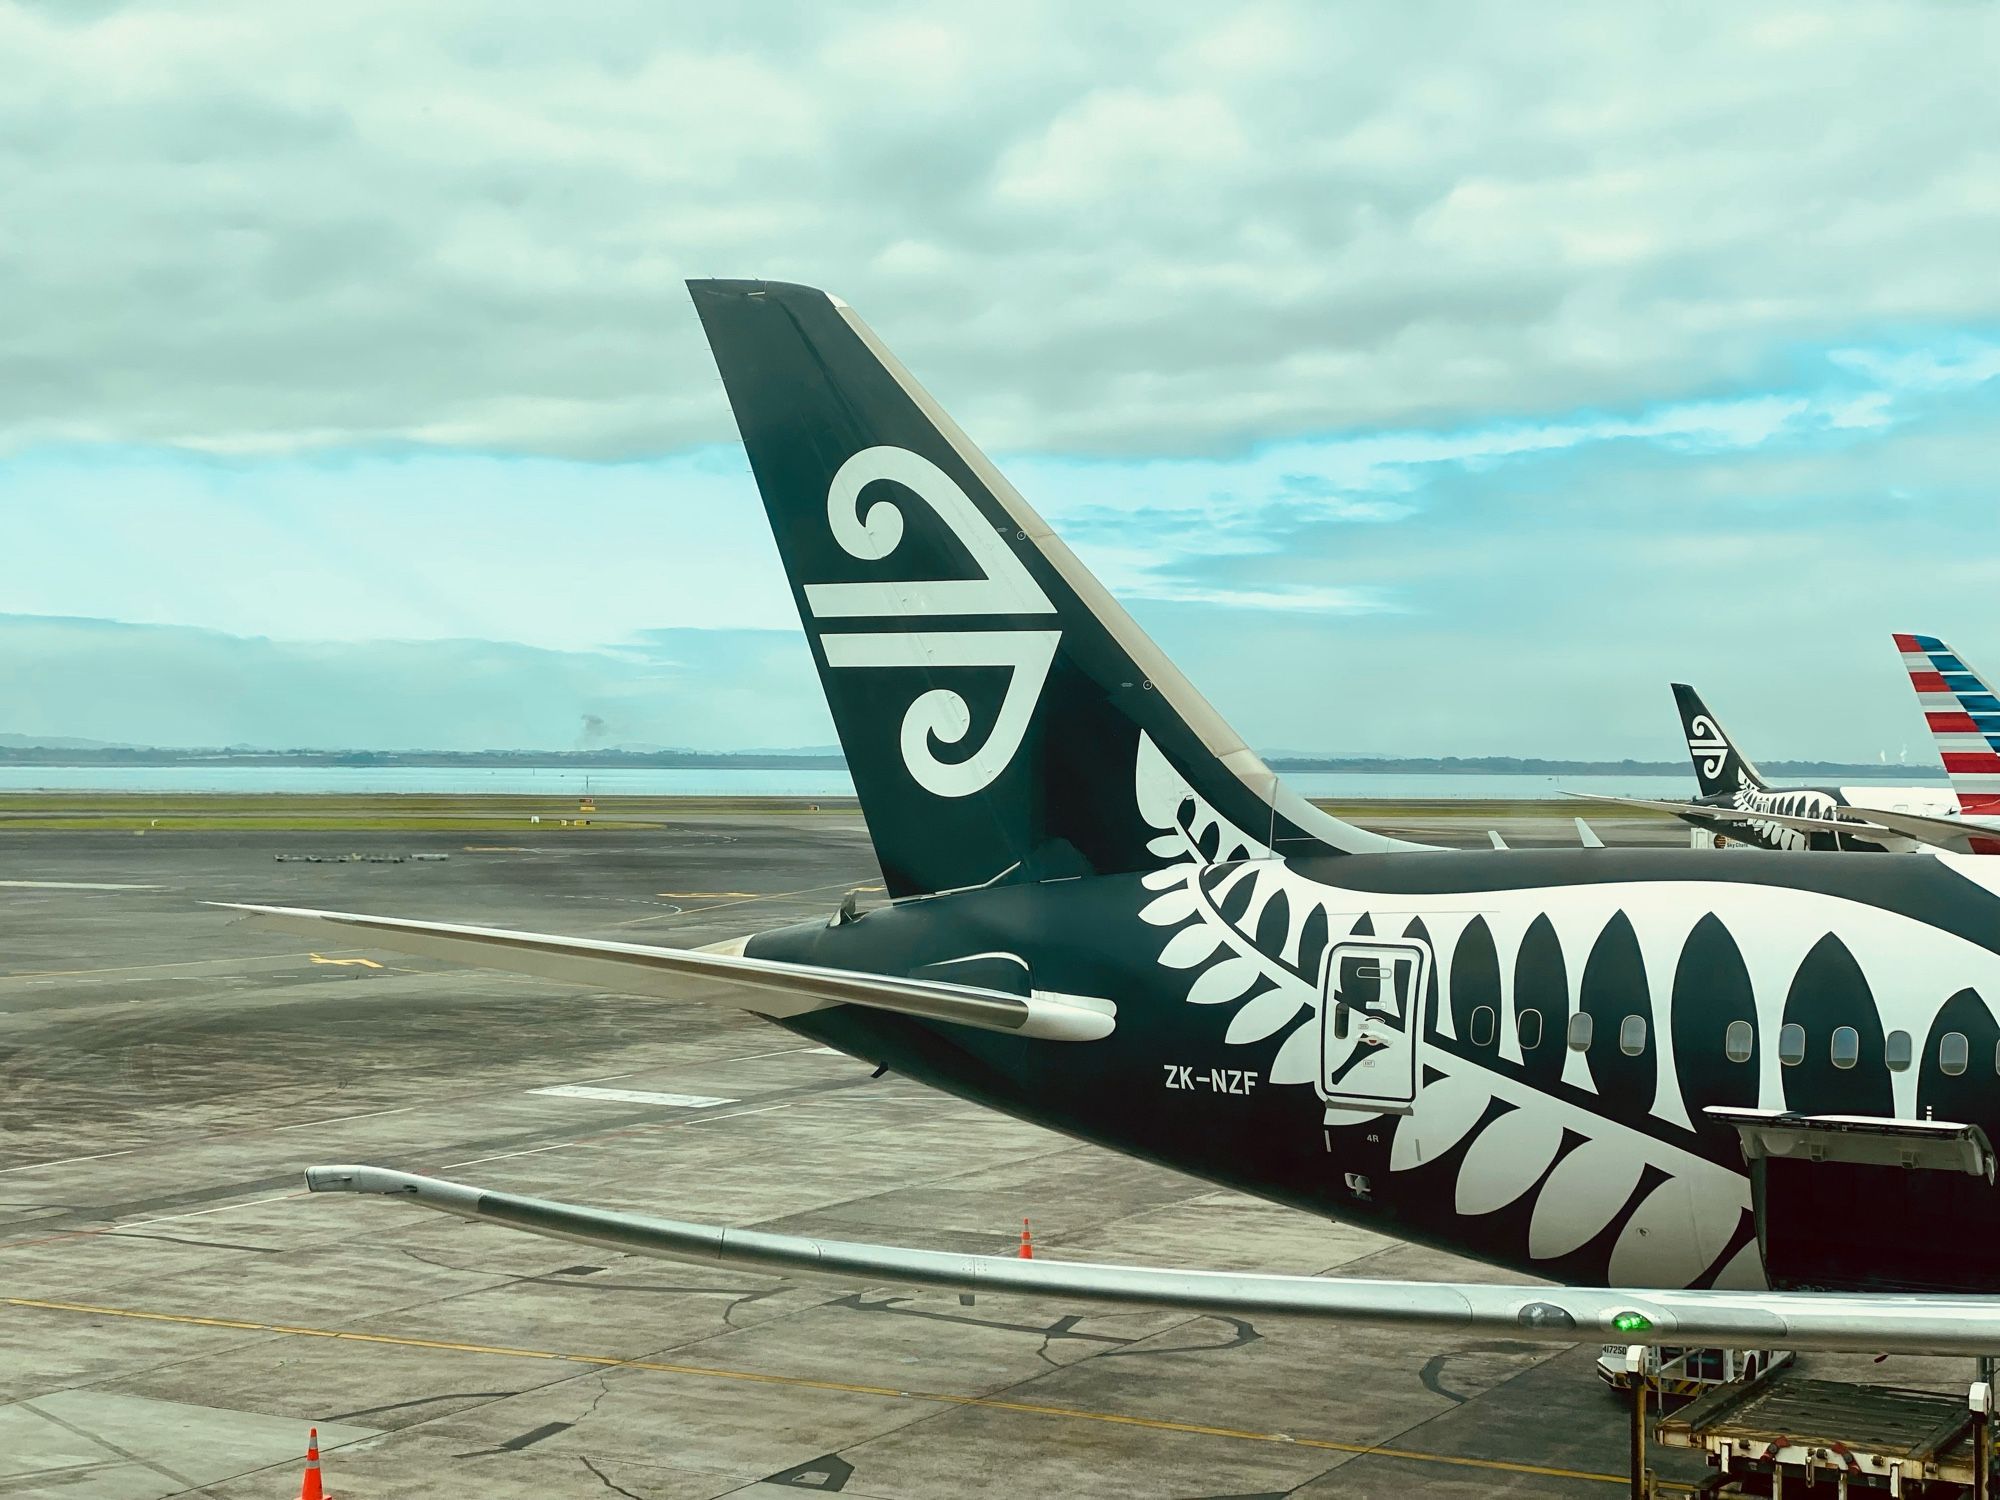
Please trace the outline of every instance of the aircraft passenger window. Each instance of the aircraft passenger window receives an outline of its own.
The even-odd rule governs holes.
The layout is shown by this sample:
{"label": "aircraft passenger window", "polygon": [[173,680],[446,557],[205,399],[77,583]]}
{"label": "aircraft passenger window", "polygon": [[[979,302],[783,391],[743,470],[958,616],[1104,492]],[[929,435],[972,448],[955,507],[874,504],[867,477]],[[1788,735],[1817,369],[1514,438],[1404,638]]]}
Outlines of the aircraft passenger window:
{"label": "aircraft passenger window", "polygon": [[1853,1027],[1843,1026],[1835,1029],[1831,1039],[1831,1059],[1835,1068],[1850,1069],[1857,1065],[1859,1054],[1859,1032]]}
{"label": "aircraft passenger window", "polygon": [[1619,1048],[1626,1055],[1637,1056],[1645,1052],[1647,1040],[1647,1021],[1643,1016],[1627,1015],[1621,1022],[1619,1034]]}
{"label": "aircraft passenger window", "polygon": [[1540,1010],[1530,1008],[1520,1012],[1517,1017],[1517,1033],[1520,1047],[1525,1052],[1538,1048],[1542,1039],[1543,1025]]}
{"label": "aircraft passenger window", "polygon": [[1996,1074],[2000,1074],[2000,1043],[1996,1043],[1995,1054],[1995,1068]]}
{"label": "aircraft passenger window", "polygon": [[1909,1069],[1913,1059],[1913,1049],[1911,1036],[1907,1031],[1897,1030],[1888,1034],[1885,1043],[1885,1060],[1889,1070],[1899,1072]]}
{"label": "aircraft passenger window", "polygon": [[1782,1027],[1779,1036],[1779,1060],[1785,1066],[1796,1066],[1803,1062],[1806,1049],[1806,1038],[1803,1026],[1796,1023],[1791,1023]]}
{"label": "aircraft passenger window", "polygon": [[1950,1032],[1941,1037],[1939,1051],[1939,1064],[1942,1072],[1949,1076],[1958,1076],[1965,1072],[1969,1062],[1969,1041],[1962,1032]]}
{"label": "aircraft passenger window", "polygon": [[1483,1047],[1491,1044],[1495,1036],[1496,1014],[1491,1006],[1479,1006],[1473,1011],[1470,1022],[1470,1040],[1473,1045]]}
{"label": "aircraft passenger window", "polygon": [[1729,1061],[1739,1063],[1748,1061],[1753,1054],[1755,1034],[1751,1023],[1741,1020],[1730,1022],[1725,1035],[1725,1054]]}
{"label": "aircraft passenger window", "polygon": [[1568,1045],[1570,1049],[1580,1052],[1587,1051],[1591,1043],[1594,1027],[1593,1017],[1589,1013],[1579,1012],[1571,1016],[1568,1027]]}

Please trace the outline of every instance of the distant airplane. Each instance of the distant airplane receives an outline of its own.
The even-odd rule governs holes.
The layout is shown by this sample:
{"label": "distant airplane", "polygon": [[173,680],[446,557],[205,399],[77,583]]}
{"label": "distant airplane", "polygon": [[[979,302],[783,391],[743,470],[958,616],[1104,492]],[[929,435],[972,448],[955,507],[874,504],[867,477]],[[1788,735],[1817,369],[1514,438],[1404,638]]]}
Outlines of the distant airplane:
{"label": "distant airplane", "polygon": [[1883,809],[1866,814],[1873,823],[1936,847],[1962,853],[2000,854],[2000,701],[1986,681],[1940,638],[1899,632],[1893,637],[1955,793],[1954,805],[1935,816],[1911,816],[1915,809]]}
{"label": "distant airplane", "polygon": [[[1690,685],[1676,683],[1671,685],[1700,795],[1693,800],[1651,799],[1599,794],[1571,794],[1672,813],[1696,829],[1748,845],[1773,850],[1909,851],[1923,846],[1924,840],[1883,828],[1873,815],[1875,809],[1902,814],[1941,815],[1956,809],[1952,792],[1941,788],[1902,786],[1810,786],[1772,787],[1721,726],[1719,720]],[[1867,825],[1847,817],[1845,809],[1866,809]]]}
{"label": "distant airplane", "polygon": [[[627,1252],[862,1280],[1558,1341],[1974,1353],[2000,1348],[2000,1200],[1992,1141],[2000,1131],[2000,860],[1815,858],[1668,849],[1437,850],[1335,820],[1286,789],[844,303],[810,287],[750,280],[690,284],[779,544],[891,901],[697,950],[302,909],[242,908],[326,945],[419,954],[629,994],[732,1005],[909,1078],[1113,1149],[1279,1202],[1480,1258],[1542,1281],[1502,1284],[1315,1278],[988,1257],[707,1226],[540,1200],[373,1166],[317,1166],[310,1187],[369,1193]],[[672,1178],[623,1189],[671,1200]]]}
{"label": "distant airplane", "polygon": [[1920,847],[1964,854],[2000,855],[2000,701],[1983,679],[1938,637],[1897,633],[1894,638],[1954,789],[1948,794],[1927,793],[1921,804],[1911,789],[1865,789],[1871,796],[1856,796],[1830,813],[1823,808],[1796,814],[1787,809],[1765,814],[1763,819],[1802,837],[1835,839],[1844,847],[1864,838],[1882,846]]}

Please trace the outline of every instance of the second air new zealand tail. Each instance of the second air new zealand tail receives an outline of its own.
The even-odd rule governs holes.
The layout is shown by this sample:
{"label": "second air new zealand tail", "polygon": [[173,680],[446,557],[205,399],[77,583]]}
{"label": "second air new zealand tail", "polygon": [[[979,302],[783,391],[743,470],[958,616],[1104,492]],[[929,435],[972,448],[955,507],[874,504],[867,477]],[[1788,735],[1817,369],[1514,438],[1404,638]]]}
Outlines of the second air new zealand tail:
{"label": "second air new zealand tail", "polygon": [[1764,790],[1767,784],[1754,765],[1739,751],[1693,687],[1682,682],[1671,685],[1680,717],[1684,739],[1690,754],[1702,798],[1728,798],[1742,790]]}
{"label": "second air new zealand tail", "polygon": [[778,544],[890,895],[909,896],[989,884],[1146,870],[1206,839],[1209,860],[1258,851],[1219,848],[1225,826],[1250,832],[1276,853],[1369,852],[1415,847],[1338,822],[1287,791],[847,305],[816,289],[776,282],[699,280],[690,284]]}

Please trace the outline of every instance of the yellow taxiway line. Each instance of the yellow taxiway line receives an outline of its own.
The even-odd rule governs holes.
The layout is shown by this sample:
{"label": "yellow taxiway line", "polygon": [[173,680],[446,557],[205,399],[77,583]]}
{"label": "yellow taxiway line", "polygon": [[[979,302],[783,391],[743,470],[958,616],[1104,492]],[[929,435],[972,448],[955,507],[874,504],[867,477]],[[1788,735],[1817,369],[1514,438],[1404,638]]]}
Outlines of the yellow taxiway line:
{"label": "yellow taxiway line", "polygon": [[[1262,1443],[1487,1471],[1618,1485],[1630,1483],[1626,1476],[1607,1473],[1188,1422],[986,1396],[912,1390],[781,1374],[570,1352],[533,1349],[160,1312],[45,1299],[0,1296],[0,1306],[6,1306],[219,1329],[647,1371],[698,1379],[740,1382],[990,1410],[1239,1441]],[[1661,1487],[1687,1494],[1686,1485]]]}

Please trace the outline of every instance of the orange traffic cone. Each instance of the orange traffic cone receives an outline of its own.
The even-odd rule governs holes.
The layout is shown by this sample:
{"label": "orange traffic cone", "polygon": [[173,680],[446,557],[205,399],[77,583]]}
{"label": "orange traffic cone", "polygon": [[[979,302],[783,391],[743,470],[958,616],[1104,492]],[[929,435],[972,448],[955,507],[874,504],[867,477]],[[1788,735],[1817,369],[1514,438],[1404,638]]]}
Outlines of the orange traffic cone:
{"label": "orange traffic cone", "polygon": [[1018,1254],[1018,1258],[1025,1260],[1033,1259],[1034,1255],[1029,1220],[1024,1217],[1023,1226]]}
{"label": "orange traffic cone", "polygon": [[299,1500],[325,1500],[321,1477],[319,1451],[317,1444],[317,1431],[315,1427],[310,1430],[308,1451]]}

